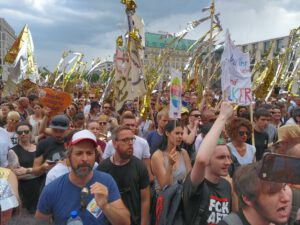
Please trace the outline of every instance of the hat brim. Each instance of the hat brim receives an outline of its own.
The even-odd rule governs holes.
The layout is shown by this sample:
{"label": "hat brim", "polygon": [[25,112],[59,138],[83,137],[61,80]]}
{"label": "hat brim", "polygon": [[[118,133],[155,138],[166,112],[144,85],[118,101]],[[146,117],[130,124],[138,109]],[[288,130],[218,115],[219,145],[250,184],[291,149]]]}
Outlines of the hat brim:
{"label": "hat brim", "polygon": [[69,127],[59,126],[50,125],[49,128],[63,130],[67,130],[68,128]]}
{"label": "hat brim", "polygon": [[91,138],[81,138],[79,139],[78,139],[70,143],[72,144],[69,145],[74,145],[80,142],[87,140],[91,142],[96,146],[97,146],[97,142],[94,142],[96,141]]}

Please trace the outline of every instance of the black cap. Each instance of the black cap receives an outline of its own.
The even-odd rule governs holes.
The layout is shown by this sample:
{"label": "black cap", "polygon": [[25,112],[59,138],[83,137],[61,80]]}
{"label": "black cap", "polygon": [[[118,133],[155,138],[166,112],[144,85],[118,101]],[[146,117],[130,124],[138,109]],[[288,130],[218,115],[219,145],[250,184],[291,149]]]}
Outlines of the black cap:
{"label": "black cap", "polygon": [[69,122],[70,122],[68,118],[64,115],[56,115],[58,116],[54,116],[53,119],[52,119],[49,127],[51,128],[63,130],[67,130],[69,127]]}

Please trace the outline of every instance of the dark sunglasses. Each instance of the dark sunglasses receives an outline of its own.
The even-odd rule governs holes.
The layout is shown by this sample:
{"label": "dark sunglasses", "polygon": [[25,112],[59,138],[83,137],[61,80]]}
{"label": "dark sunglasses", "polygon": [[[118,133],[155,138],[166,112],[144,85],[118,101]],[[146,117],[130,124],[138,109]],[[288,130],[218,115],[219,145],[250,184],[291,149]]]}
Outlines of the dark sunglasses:
{"label": "dark sunglasses", "polygon": [[17,131],[15,132],[19,135],[25,134],[29,134],[30,130],[24,130],[22,131]]}
{"label": "dark sunglasses", "polygon": [[80,200],[81,210],[85,210],[87,207],[87,197],[89,193],[89,192],[88,188],[84,187],[84,189],[83,187],[81,191]]}
{"label": "dark sunglasses", "polygon": [[238,132],[240,136],[245,136],[243,135],[249,136],[251,134],[249,132],[241,131]]}

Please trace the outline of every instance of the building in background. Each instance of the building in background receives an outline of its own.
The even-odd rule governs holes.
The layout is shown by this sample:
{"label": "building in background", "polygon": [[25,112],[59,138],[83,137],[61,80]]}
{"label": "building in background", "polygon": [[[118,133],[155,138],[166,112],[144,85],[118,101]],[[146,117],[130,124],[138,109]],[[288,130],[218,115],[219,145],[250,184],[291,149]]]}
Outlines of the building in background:
{"label": "building in background", "polygon": [[[162,49],[166,49],[168,45],[170,42],[174,37],[169,34],[165,32],[154,33],[146,32],[145,35],[145,44],[144,61],[144,65],[147,66],[151,67],[155,65],[155,59],[160,53]],[[196,41],[193,40],[185,39],[181,39],[175,46],[176,47],[172,49],[170,53],[170,57],[167,61],[167,63],[166,68],[170,67],[175,68],[179,70],[182,70],[187,62],[189,57],[189,55],[187,51],[190,46]]]}
{"label": "building in background", "polygon": [[[7,71],[8,66],[6,65],[4,65],[4,59],[7,53],[13,44],[17,37],[16,37],[14,29],[10,26],[4,18],[0,18],[0,70],[4,72],[1,74],[8,74]],[[6,77],[2,77],[3,81],[4,80],[8,79]]]}

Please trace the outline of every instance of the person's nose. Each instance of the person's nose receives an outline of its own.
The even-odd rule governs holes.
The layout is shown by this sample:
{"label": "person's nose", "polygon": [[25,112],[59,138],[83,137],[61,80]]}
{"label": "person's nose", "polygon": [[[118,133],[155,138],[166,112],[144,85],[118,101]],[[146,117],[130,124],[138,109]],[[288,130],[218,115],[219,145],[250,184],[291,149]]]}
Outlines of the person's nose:
{"label": "person's nose", "polygon": [[280,195],[280,201],[286,203],[291,201],[292,197],[292,193],[289,186],[285,186],[287,187],[282,188]]}

